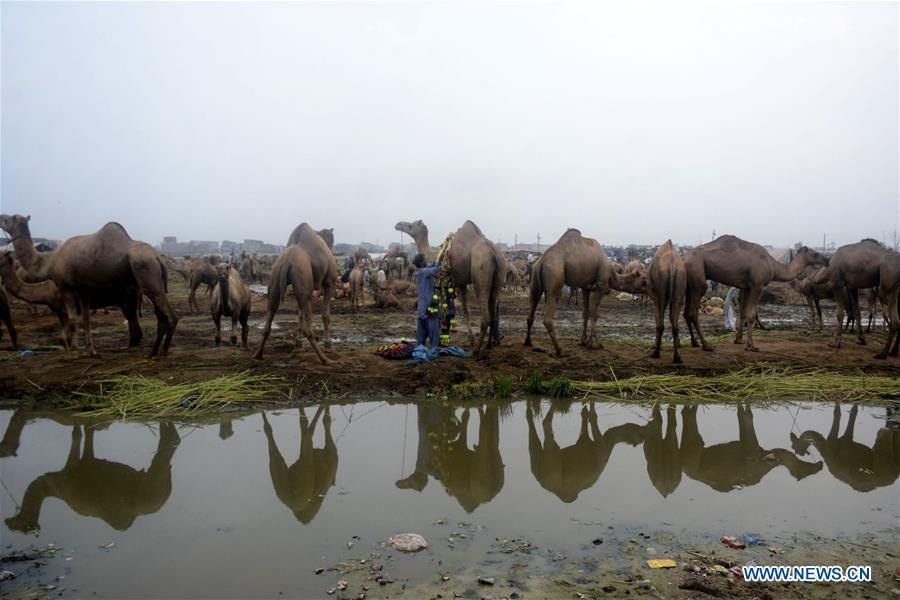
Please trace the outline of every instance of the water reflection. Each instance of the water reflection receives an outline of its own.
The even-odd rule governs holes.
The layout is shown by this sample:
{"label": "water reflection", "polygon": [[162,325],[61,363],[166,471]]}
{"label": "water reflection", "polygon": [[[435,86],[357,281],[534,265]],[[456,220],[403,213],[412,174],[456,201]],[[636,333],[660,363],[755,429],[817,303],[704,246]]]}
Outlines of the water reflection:
{"label": "water reflection", "polygon": [[606,466],[613,450],[618,443],[626,443],[635,446],[644,440],[643,427],[633,424],[626,424],[610,428],[604,435],[599,432],[598,419],[594,403],[582,408],[580,431],[577,440],[573,445],[563,448],[558,445],[553,429],[553,418],[557,411],[556,405],[551,406],[542,421],[544,441],[542,445],[535,426],[536,414],[530,402],[525,413],[528,426],[528,443],[531,471],[540,485],[566,503],[574,502],[581,492],[593,486]]}
{"label": "water reflection", "polygon": [[833,421],[827,437],[816,431],[808,430],[798,436],[791,434],[792,447],[798,455],[805,455],[810,445],[816,448],[833,476],[858,491],[867,492],[880,487],[892,485],[900,474],[900,429],[886,427],[879,430],[872,448],[853,440],[856,421],[858,414],[858,405],[853,405],[849,413],[848,422],[843,435],[839,436],[841,416],[840,405],[836,404],[833,411]]}
{"label": "water reflection", "polygon": [[[287,506],[298,520],[305,524],[310,523],[319,511],[329,489],[335,484],[338,465],[338,455],[331,431],[332,421],[329,408],[323,405],[318,407],[311,422],[301,407],[299,411],[300,450],[298,459],[288,467],[275,441],[271,427],[264,412],[262,417],[268,445],[269,469],[273,487],[279,500]],[[323,448],[314,448],[313,439],[318,422],[322,418],[325,440]]]}
{"label": "water reflection", "polygon": [[[165,504],[171,492],[171,461],[181,440],[173,423],[159,423],[159,445],[148,469],[139,471],[126,464],[96,458],[94,454],[94,426],[72,426],[70,450],[63,470],[43,474],[29,484],[17,514],[4,521],[10,529],[23,532],[32,532],[40,529],[39,518],[44,499],[51,497],[60,499],[76,512],[84,516],[98,517],[117,530],[127,530],[138,516],[155,513]],[[21,428],[22,420],[9,424]],[[82,436],[85,443],[81,449]]]}
{"label": "water reflection", "polygon": [[697,405],[682,408],[683,429],[680,453],[684,474],[721,492],[727,492],[737,488],[756,485],[775,467],[784,466],[797,481],[822,470],[822,461],[812,463],[803,461],[790,451],[779,448],[768,450],[761,447],[757,439],[750,405],[737,405],[737,415],[739,434],[738,440],[706,447],[697,424]]}
{"label": "water reflection", "polygon": [[473,448],[469,448],[468,431],[472,408],[463,408],[461,417],[457,419],[454,408],[445,405],[419,404],[417,408],[418,418],[418,445],[415,469],[410,475],[396,482],[397,488],[421,491],[426,487],[429,475],[442,483],[447,493],[458,501],[464,510],[471,513],[480,505],[493,499],[504,486],[504,467],[499,448],[500,435],[499,410],[497,406],[477,407],[475,411],[479,417],[478,438]]}

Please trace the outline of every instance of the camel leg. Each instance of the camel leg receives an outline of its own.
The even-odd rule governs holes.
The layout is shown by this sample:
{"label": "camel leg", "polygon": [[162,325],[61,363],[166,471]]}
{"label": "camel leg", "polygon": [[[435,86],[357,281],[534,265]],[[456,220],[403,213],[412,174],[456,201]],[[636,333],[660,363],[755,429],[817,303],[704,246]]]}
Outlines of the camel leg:
{"label": "camel leg", "polygon": [[842,341],[844,314],[845,307],[849,304],[849,299],[847,291],[845,287],[839,287],[834,290],[834,297],[836,305],[836,311],[835,315],[836,319],[836,333],[834,341],[830,345],[835,348],[840,348]]}
{"label": "camel leg", "polygon": [[[700,301],[706,290],[706,284],[704,279],[701,286],[698,284],[688,285],[684,310],[684,316],[687,323],[691,337],[691,343],[692,347],[696,347],[701,344],[703,351],[712,351],[713,349],[706,340],[699,325],[699,311]],[[698,345],[695,335],[695,331],[700,342]],[[690,272],[688,276],[690,279]]]}
{"label": "camel leg", "polygon": [[543,322],[556,352],[557,356],[563,356],[563,352],[557,339],[554,327],[554,318],[558,300],[557,294],[547,293],[545,297],[545,305],[544,309]]}
{"label": "camel leg", "polygon": [[527,319],[527,324],[526,337],[524,342],[524,346],[532,346],[531,333],[535,317],[536,309],[540,299],[540,295],[531,294],[529,312]]}
{"label": "camel leg", "polygon": [[64,468],[71,468],[77,465],[79,461],[81,445],[82,435],[81,427],[76,424],[73,427],[69,452],[67,458]]}
{"label": "camel leg", "polygon": [[91,312],[87,298],[79,295],[77,298],[81,311],[83,336],[84,336],[85,348],[89,356],[94,357],[99,356],[93,344],[90,317]]}
{"label": "camel leg", "polygon": [[860,345],[866,345],[865,334],[862,326],[861,313],[859,299],[859,291],[855,289],[850,291],[851,303],[853,314],[854,324],[857,335],[857,343]]}
{"label": "camel leg", "polygon": [[[669,316],[671,327],[671,332],[673,339],[673,364],[681,364],[682,360],[679,353],[680,344],[679,331],[679,321],[681,310],[677,298],[670,298]],[[659,344],[659,339],[657,342],[657,348]]]}
{"label": "camel leg", "polygon": [[156,338],[149,357],[152,358],[158,355],[162,357],[167,355],[178,319],[171,307],[164,291],[159,290],[150,292],[149,290],[145,292],[152,302],[157,319],[157,327]]}
{"label": "camel leg", "polygon": [[237,331],[238,321],[241,314],[237,311],[232,311],[231,327],[231,331],[230,340],[232,345],[237,345]]}
{"label": "camel leg", "polygon": [[129,330],[129,340],[128,347],[136,347],[140,344],[143,334],[138,317],[136,304],[127,299],[122,305],[121,310],[128,324]]}
{"label": "camel leg", "polygon": [[598,289],[587,291],[583,295],[583,303],[589,304],[590,318],[590,332],[588,342],[588,347],[592,349],[602,349],[604,345],[600,341],[597,334],[597,323],[600,305],[608,289],[601,287],[596,288]]}
{"label": "camel leg", "polygon": [[248,335],[249,331],[248,324],[250,310],[243,310],[240,314],[240,322],[242,331],[241,333],[242,343],[242,347],[246,349],[248,345]]}
{"label": "camel leg", "polygon": [[268,295],[268,310],[266,319],[261,338],[259,347],[253,358],[262,359],[266,342],[271,332],[272,323],[281,302],[282,294],[280,289],[271,289],[275,282],[273,274],[273,281],[270,285],[270,289]]}
{"label": "camel leg", "polygon": [[12,344],[13,350],[18,350],[17,332],[13,324],[9,306],[4,302],[0,307],[0,319],[5,325],[9,333]]}
{"label": "camel leg", "polygon": [[894,356],[898,356],[898,348],[900,348],[900,314],[898,314],[898,292],[894,290],[888,290],[883,293],[881,297],[884,314],[888,321],[888,334],[884,348],[874,358],[883,359],[889,355]]}
{"label": "camel leg", "polygon": [[[655,293],[652,297],[654,302],[655,332],[655,340],[654,349],[650,356],[653,358],[660,358],[660,353],[661,341],[664,329],[665,296],[658,297]],[[672,307],[674,310],[674,303]]]}
{"label": "camel leg", "polygon": [[753,343],[752,336],[753,328],[755,324],[757,316],[758,303],[764,289],[761,288],[752,288],[742,291],[741,309],[744,325],[747,331],[747,339],[746,350],[755,352],[759,350]]}
{"label": "camel leg", "polygon": [[[741,344],[743,341],[744,326],[745,304],[744,300],[747,294],[747,290],[741,288],[741,291],[738,302],[738,313],[739,317],[736,323],[736,333],[734,341],[735,344]],[[752,325],[747,329],[752,330]]]}
{"label": "camel leg", "polygon": [[473,345],[475,341],[469,313],[467,295],[467,286],[461,286],[459,289],[462,302],[464,316],[466,321],[467,331],[469,338],[469,343]]}
{"label": "camel leg", "polygon": [[189,306],[189,313],[193,313],[195,309],[199,313],[199,307],[196,301],[196,291],[199,286],[199,282],[191,282],[189,292],[188,302]]}
{"label": "camel leg", "polygon": [[582,331],[580,343],[581,346],[588,346],[588,324],[590,316],[590,309],[588,301],[590,292],[586,287],[582,291]]}
{"label": "camel leg", "polygon": [[324,345],[326,350],[331,350],[332,346],[331,329],[331,323],[330,302],[333,295],[334,289],[333,283],[323,285],[322,310],[322,315],[324,334]]}
{"label": "camel leg", "polygon": [[218,311],[212,314],[212,318],[216,332],[215,335],[215,344],[218,348],[221,342],[221,313]]}
{"label": "camel leg", "polygon": [[310,295],[303,296],[297,289],[298,286],[294,286],[295,293],[295,297],[298,303],[299,334],[306,337],[317,356],[323,364],[327,364],[331,361],[325,356],[318,343],[312,331],[311,325],[312,319],[312,312],[311,299]]}

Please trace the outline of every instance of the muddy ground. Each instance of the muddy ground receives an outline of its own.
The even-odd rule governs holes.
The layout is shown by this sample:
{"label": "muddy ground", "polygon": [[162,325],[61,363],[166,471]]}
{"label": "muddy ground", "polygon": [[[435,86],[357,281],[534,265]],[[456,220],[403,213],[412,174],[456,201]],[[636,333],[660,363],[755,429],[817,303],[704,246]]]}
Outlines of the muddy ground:
{"label": "muddy ground", "polygon": [[[0,343],[0,399],[40,399],[96,387],[105,376],[123,373],[156,377],[174,381],[203,380],[225,373],[247,370],[280,374],[287,380],[292,400],[338,394],[358,396],[433,392],[467,380],[488,383],[500,372],[521,382],[535,366],[548,378],[560,375],[579,380],[599,380],[641,373],[721,373],[758,361],[851,370],[900,376],[900,359],[880,361],[872,357],[884,341],[884,328],[877,327],[866,346],[858,346],[851,335],[839,351],[827,346],[833,329],[833,306],[825,304],[826,328],[824,334],[810,332],[806,305],[765,304],[760,307],[760,319],[770,332],[756,332],[760,352],[751,353],[727,339],[717,339],[714,353],[691,348],[682,322],[684,365],[671,365],[671,342],[664,346],[662,360],[646,356],[654,328],[652,304],[604,299],[598,328],[605,348],[588,351],[577,344],[581,329],[581,308],[563,300],[555,322],[566,356],[554,356],[538,310],[533,348],[523,347],[529,301],[524,291],[504,292],[501,302],[502,345],[478,357],[441,359],[430,365],[411,367],[403,361],[389,361],[372,354],[377,345],[415,335],[415,297],[401,297],[401,309],[375,309],[369,296],[358,314],[351,313],[349,299],[338,299],[332,302],[332,350],[327,353],[332,363],[321,365],[306,342],[296,337],[296,307],[291,301],[282,305],[263,360],[252,359],[265,317],[266,299],[254,298],[248,350],[226,344],[216,348],[206,295],[198,294],[202,313],[189,314],[186,288],[180,280],[171,282],[170,297],[180,318],[168,357],[150,360],[146,357],[156,329],[151,307],[145,307],[142,323],[145,334],[141,347],[127,350],[127,328],[118,310],[100,311],[94,317],[94,340],[101,357],[89,358],[81,348],[66,352],[56,345],[58,322],[44,307],[31,312],[22,302],[14,301],[12,308],[21,348],[34,349],[33,357],[11,351],[8,335]],[[707,336],[724,336],[722,317],[700,315]],[[470,350],[463,318],[454,340]],[[320,305],[316,302],[314,328],[321,335]],[[477,326],[477,309],[472,313]]]}

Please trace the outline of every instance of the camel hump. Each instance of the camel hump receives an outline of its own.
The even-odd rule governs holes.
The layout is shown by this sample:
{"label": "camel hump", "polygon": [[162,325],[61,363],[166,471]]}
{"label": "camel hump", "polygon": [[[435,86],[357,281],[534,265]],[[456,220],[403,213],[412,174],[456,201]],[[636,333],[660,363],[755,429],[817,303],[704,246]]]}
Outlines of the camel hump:
{"label": "camel hump", "polygon": [[879,241],[875,239],[871,238],[865,238],[860,241],[860,243],[873,243],[879,246],[879,247],[883,247],[883,244]]}
{"label": "camel hump", "polygon": [[471,229],[480,236],[485,236],[480,229],[475,223],[470,220],[466,220],[461,228],[462,229]]}
{"label": "camel hump", "polygon": [[293,245],[297,245],[306,232],[312,230],[308,223],[303,222],[294,229],[290,235],[287,244],[289,246]]}
{"label": "camel hump", "polygon": [[121,233],[130,240],[131,239],[126,229],[120,223],[116,222],[107,222],[97,233],[114,233],[112,234]]}

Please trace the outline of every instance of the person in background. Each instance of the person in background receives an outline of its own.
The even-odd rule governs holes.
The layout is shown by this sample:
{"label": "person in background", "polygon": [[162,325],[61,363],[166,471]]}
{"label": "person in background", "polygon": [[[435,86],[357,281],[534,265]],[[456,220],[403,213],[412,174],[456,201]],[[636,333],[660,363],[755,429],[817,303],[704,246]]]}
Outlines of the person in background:
{"label": "person in background", "polygon": [[417,254],[412,261],[416,268],[415,274],[418,298],[417,311],[417,346],[424,346],[427,340],[432,348],[438,348],[440,341],[440,323],[437,315],[431,315],[428,310],[432,303],[435,292],[435,276],[440,270],[440,266],[436,264],[426,266],[425,257],[421,254]]}
{"label": "person in background", "polygon": [[729,289],[724,302],[724,326],[727,331],[736,331],[736,308],[740,295],[740,289],[733,287]]}

